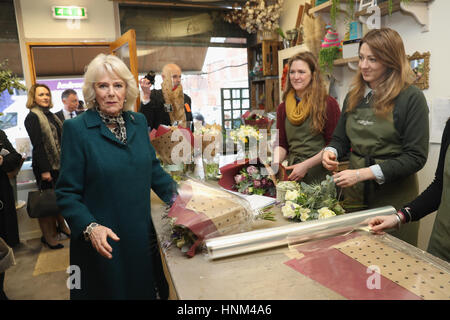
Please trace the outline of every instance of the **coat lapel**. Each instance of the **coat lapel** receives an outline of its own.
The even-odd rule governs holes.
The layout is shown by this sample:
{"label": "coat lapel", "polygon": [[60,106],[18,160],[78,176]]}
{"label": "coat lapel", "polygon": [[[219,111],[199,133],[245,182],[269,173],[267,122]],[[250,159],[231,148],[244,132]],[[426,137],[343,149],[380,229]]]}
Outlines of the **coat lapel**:
{"label": "coat lapel", "polygon": [[[95,127],[99,127],[101,135],[107,139],[113,142],[122,146],[126,146],[122,142],[118,140],[115,136],[107,127],[102,121],[100,117],[96,111],[92,110],[87,110],[85,120],[86,126],[89,128]],[[136,121],[134,115],[130,112],[124,112],[123,114],[125,122],[127,134],[127,140],[129,144],[136,133]]]}

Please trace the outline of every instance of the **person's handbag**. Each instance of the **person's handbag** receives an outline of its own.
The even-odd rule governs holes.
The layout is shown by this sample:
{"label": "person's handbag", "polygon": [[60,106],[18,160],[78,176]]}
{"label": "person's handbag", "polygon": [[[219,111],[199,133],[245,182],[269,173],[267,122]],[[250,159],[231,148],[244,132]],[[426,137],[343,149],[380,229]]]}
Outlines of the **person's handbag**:
{"label": "person's handbag", "polygon": [[28,192],[27,209],[28,214],[30,218],[40,218],[44,217],[57,215],[60,211],[56,201],[56,197],[55,192],[53,188],[44,190],[30,191]]}

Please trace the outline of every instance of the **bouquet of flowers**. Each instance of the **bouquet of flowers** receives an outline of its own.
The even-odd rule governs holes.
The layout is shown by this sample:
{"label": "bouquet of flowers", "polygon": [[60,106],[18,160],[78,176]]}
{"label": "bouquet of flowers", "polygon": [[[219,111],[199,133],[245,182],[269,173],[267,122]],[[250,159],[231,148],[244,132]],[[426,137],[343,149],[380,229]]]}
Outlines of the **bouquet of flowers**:
{"label": "bouquet of flowers", "polygon": [[[170,165],[180,163],[190,163],[192,159],[192,155],[194,143],[194,139],[192,133],[189,128],[160,125],[157,130],[153,129],[150,133],[150,140],[160,160],[165,164]],[[172,154],[176,156],[174,158]]]}
{"label": "bouquet of flowers", "polygon": [[253,138],[257,141],[258,141],[260,137],[259,130],[253,126],[247,125],[241,125],[239,128],[231,130],[230,133],[230,137],[232,141],[236,143],[241,142],[245,144],[249,142],[249,139]]}
{"label": "bouquet of flowers", "polygon": [[195,142],[196,154],[201,153],[205,177],[206,181],[210,179],[215,180],[220,176],[219,167],[219,155],[222,148],[223,139],[222,134],[222,126],[215,124],[203,126],[195,130],[194,135]]}
{"label": "bouquet of flowers", "polygon": [[275,184],[271,178],[262,176],[259,168],[253,165],[242,168],[238,175],[233,176],[236,183],[233,187],[236,191],[245,194],[250,194],[265,195],[273,197],[276,192],[275,188]]}
{"label": "bouquet of flowers", "polygon": [[269,119],[264,113],[264,111],[260,110],[252,110],[254,111],[249,111],[245,112],[242,116],[242,119],[245,125],[247,125],[255,127],[259,129],[265,129],[270,130],[271,127],[274,121],[273,119]]}
{"label": "bouquet of flowers", "polygon": [[325,219],[334,216],[344,214],[345,211],[338,201],[335,184],[332,177],[327,175],[325,181],[324,179],[321,183],[308,185],[302,181],[298,189],[290,190],[286,191],[285,198],[286,201],[281,210],[284,217],[295,220],[306,221],[310,220]]}
{"label": "bouquet of flowers", "polygon": [[276,186],[278,181],[283,181],[287,180],[287,176],[285,168],[280,164],[277,172],[273,172],[272,168],[268,164],[264,163],[258,158],[254,160],[245,159],[244,161],[236,161],[220,168],[222,175],[221,179],[219,181],[219,185],[226,189],[239,192],[245,194],[254,194],[275,197],[276,193]]}
{"label": "bouquet of flowers", "polygon": [[249,231],[252,227],[253,222],[258,219],[274,220],[272,215],[262,212],[253,212],[248,202],[244,199],[232,193],[193,179],[188,179],[179,183],[178,195],[174,203],[168,212],[169,222],[169,229],[164,242],[165,247],[175,244],[178,247],[190,257],[193,257],[205,239],[231,234]]}

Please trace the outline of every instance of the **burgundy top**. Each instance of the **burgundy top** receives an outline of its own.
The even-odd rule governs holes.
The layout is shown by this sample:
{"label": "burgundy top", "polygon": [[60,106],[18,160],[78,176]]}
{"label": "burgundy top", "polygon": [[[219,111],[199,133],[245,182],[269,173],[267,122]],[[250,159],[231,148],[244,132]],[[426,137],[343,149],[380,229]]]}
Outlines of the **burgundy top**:
{"label": "burgundy top", "polygon": [[[327,120],[323,132],[324,139],[327,146],[331,140],[333,132],[338,122],[341,113],[338,102],[332,97],[328,95],[327,102]],[[279,146],[283,147],[287,152],[289,149],[286,134],[285,128],[286,110],[285,102],[282,102],[277,109],[277,127],[279,134]]]}

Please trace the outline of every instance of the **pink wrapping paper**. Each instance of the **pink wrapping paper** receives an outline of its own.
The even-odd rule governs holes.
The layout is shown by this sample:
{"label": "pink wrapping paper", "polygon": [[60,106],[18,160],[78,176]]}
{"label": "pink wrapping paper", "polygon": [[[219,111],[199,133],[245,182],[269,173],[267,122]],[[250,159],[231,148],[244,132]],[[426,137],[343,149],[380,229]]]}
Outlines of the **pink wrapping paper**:
{"label": "pink wrapping paper", "polygon": [[350,239],[358,235],[354,233],[348,236],[340,236],[312,242],[297,247],[298,251],[304,254],[304,258],[288,260],[285,264],[297,271],[350,300],[422,300],[421,298],[381,275],[380,275],[380,289],[369,289],[367,285],[367,280],[373,273],[372,271],[368,273],[368,268],[364,265],[341,252],[331,246]]}

